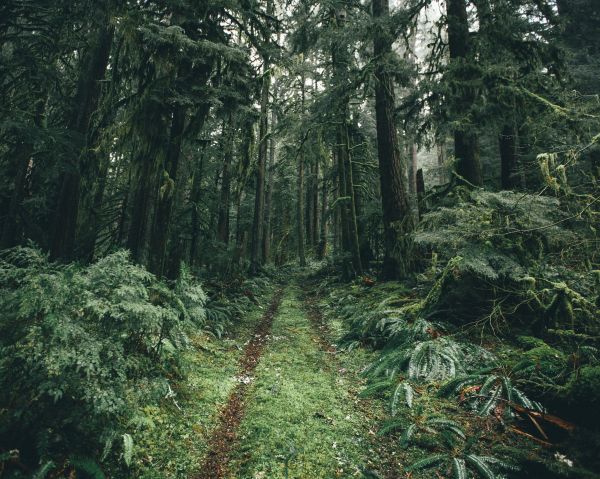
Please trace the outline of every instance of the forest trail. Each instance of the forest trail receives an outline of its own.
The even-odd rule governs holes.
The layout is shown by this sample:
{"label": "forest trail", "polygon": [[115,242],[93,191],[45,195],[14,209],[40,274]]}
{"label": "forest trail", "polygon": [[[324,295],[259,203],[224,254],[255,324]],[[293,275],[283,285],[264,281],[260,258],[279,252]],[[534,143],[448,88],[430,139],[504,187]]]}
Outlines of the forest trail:
{"label": "forest trail", "polygon": [[303,304],[300,288],[292,285],[276,293],[269,308],[260,322],[240,362],[240,372],[237,385],[220,414],[218,423],[209,442],[209,451],[204,464],[198,474],[198,479],[251,479],[361,477],[361,465],[368,463],[367,456],[373,455],[369,430],[355,392],[351,391],[344,376],[346,371],[333,357],[335,349],[321,333],[318,312],[310,302]]}

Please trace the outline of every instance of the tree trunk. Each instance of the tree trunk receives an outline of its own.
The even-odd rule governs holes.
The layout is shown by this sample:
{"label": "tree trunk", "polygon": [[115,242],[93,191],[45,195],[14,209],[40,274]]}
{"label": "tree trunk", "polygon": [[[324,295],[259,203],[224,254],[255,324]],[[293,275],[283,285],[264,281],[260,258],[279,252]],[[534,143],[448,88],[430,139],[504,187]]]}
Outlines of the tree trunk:
{"label": "tree trunk", "polygon": [[516,130],[513,126],[505,125],[502,130],[499,136],[499,140],[501,161],[501,187],[505,190],[512,190],[519,184],[518,177],[517,135]]}
{"label": "tree trunk", "polygon": [[81,74],[78,83],[75,99],[76,110],[72,114],[68,127],[74,134],[78,143],[73,155],[69,160],[70,165],[64,173],[59,195],[54,222],[54,231],[50,251],[52,258],[66,261],[73,260],[81,191],[81,170],[87,168],[86,163],[92,159],[86,150],[91,117],[98,107],[100,98],[101,86],[100,82],[104,76],[108,65],[114,30],[107,22],[96,33],[89,51],[84,55]]}
{"label": "tree trunk", "polygon": [[[374,52],[378,62],[375,69],[376,87],[375,91],[376,101],[376,122],[378,151],[384,230],[384,257],[382,274],[385,279],[395,279],[404,277],[410,268],[410,260],[408,252],[409,235],[414,225],[404,179],[405,173],[393,117],[395,98],[392,79],[386,69],[386,57],[391,54],[392,37],[390,33],[381,28],[376,31],[374,42]],[[376,19],[389,17],[389,7],[388,0],[373,0],[373,15]]]}
{"label": "tree trunk", "polygon": [[131,252],[132,259],[137,263],[142,264],[146,263],[148,233],[155,200],[158,181],[158,162],[157,158],[160,154],[160,141],[157,137],[154,141],[147,139],[148,144],[137,153],[136,157],[133,161],[131,174],[132,184],[131,199],[128,203],[129,215],[130,220],[127,237],[127,247]]}
{"label": "tree trunk", "polygon": [[[266,199],[265,212],[265,227],[263,238],[262,253],[264,261],[267,264],[270,260],[271,241],[272,205],[272,199],[274,187],[275,148],[275,141],[272,134],[269,139],[269,158],[267,170],[268,174]],[[271,114],[271,130],[273,130],[275,123],[275,111],[273,110]]]}
{"label": "tree trunk", "polygon": [[233,152],[234,130],[231,113],[227,125],[224,121],[222,134],[223,142],[223,165],[221,179],[221,186],[218,217],[217,228],[217,239],[226,245],[228,245],[230,233],[230,184],[231,186],[230,171],[231,159]]}
{"label": "tree trunk", "polygon": [[178,180],[178,173],[181,154],[181,149],[185,127],[186,108],[179,106],[174,109],[171,125],[170,134],[165,163],[165,167],[163,171],[155,209],[152,233],[150,240],[150,255],[149,270],[160,277],[164,274],[167,251],[167,240],[169,235],[172,212]]}
{"label": "tree trunk", "polygon": [[[304,210],[304,164],[305,160],[304,149],[304,142],[300,146],[300,151],[298,156],[297,175],[297,219],[298,253],[300,266],[304,267],[306,265],[305,248],[305,233],[304,229],[305,225]],[[304,115],[305,97],[305,83],[304,74],[301,77],[301,114]]]}
{"label": "tree trunk", "polygon": [[267,156],[268,111],[268,106],[270,83],[270,76],[268,60],[269,59],[265,58],[261,96],[261,112],[259,130],[258,161],[256,172],[256,192],[252,233],[251,248],[250,274],[256,275],[260,269],[263,259],[261,254],[264,229],[265,187],[265,172]]}
{"label": "tree trunk", "polygon": [[356,196],[354,187],[352,165],[349,141],[347,120],[347,114],[344,114],[344,118],[340,128],[340,148],[344,163],[344,170],[346,185],[346,194],[349,200],[345,202],[348,210],[347,215],[348,222],[349,244],[348,244],[352,259],[353,268],[356,275],[363,275],[363,270],[360,252],[360,245],[358,231],[356,209]]}
{"label": "tree trunk", "polygon": [[200,220],[199,213],[201,194],[201,185],[203,177],[204,150],[205,146],[203,145],[200,152],[200,157],[196,168],[193,175],[192,188],[190,196],[191,210],[191,235],[189,255],[189,262],[191,266],[197,264],[198,249],[200,226]]}
{"label": "tree trunk", "polygon": [[319,206],[319,186],[320,164],[320,153],[315,158],[314,178],[313,187],[313,198],[312,202],[313,214],[312,213],[313,220],[313,225],[312,227],[313,231],[312,246],[315,250],[318,246],[319,242],[319,229],[320,225]]}
{"label": "tree trunk", "polygon": [[306,199],[305,218],[306,240],[309,250],[311,249],[313,245],[314,234],[313,225],[314,227],[313,214],[314,211],[313,206],[314,171],[314,157],[313,161],[309,162],[307,187],[305,193]]}
{"label": "tree trunk", "polygon": [[[479,153],[478,139],[473,125],[461,124],[454,132],[456,167],[457,174],[469,183],[475,186],[483,186],[483,176]],[[470,48],[468,15],[467,14],[466,0],[447,0],[448,40],[451,60],[456,60],[465,62]],[[464,83],[456,94],[457,98],[453,99],[456,105],[455,110],[469,111],[475,102],[476,94],[475,89],[467,84],[473,77],[466,65],[462,64],[457,69],[457,81]]]}
{"label": "tree trunk", "polygon": [[301,146],[301,150],[298,156],[297,175],[297,224],[298,254],[300,266],[306,266],[305,246],[304,209],[304,162],[305,158],[303,145]]}
{"label": "tree trunk", "polygon": [[327,254],[328,219],[328,182],[326,174],[325,163],[323,166],[323,176],[321,196],[321,208],[320,231],[318,251],[317,256],[320,260],[324,259]]}
{"label": "tree trunk", "polygon": [[422,169],[418,169],[416,175],[416,191],[417,199],[418,215],[418,219],[420,220],[424,209],[426,205],[422,203],[424,203],[425,189],[425,185],[423,171]]}
{"label": "tree trunk", "polygon": [[[0,239],[0,249],[9,248],[15,246],[18,242],[18,238],[21,234],[21,226],[19,218],[22,203],[25,197],[28,172],[31,172],[32,160],[32,156],[34,152],[34,144],[31,138],[24,138],[14,153],[14,177],[13,190],[10,199],[7,213],[2,230],[2,235]],[[47,94],[44,92],[34,106],[34,126],[38,128],[42,128],[44,124],[44,117]]]}

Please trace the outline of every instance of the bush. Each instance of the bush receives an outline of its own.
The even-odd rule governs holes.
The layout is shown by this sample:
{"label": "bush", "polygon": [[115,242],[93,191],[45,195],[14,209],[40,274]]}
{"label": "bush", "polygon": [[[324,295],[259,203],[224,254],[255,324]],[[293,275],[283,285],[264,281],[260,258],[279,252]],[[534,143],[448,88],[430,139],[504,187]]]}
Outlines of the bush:
{"label": "bush", "polygon": [[163,396],[168,389],[167,378],[177,373],[177,350],[187,345],[186,329],[193,324],[198,326],[204,323],[204,293],[185,271],[173,291],[145,270],[133,264],[126,252],[117,252],[88,267],[53,264],[39,251],[29,248],[17,248],[3,253],[0,259],[0,450],[18,450],[22,462],[29,465],[52,460],[59,467],[71,457],[89,457],[100,460],[109,456],[128,458],[121,449],[128,444],[127,424],[137,404]]}
{"label": "bush", "polygon": [[581,368],[576,376],[575,374],[567,386],[569,402],[574,406],[574,412],[580,420],[585,422],[588,427],[600,428],[600,420],[597,413],[600,400],[600,366],[587,366]]}

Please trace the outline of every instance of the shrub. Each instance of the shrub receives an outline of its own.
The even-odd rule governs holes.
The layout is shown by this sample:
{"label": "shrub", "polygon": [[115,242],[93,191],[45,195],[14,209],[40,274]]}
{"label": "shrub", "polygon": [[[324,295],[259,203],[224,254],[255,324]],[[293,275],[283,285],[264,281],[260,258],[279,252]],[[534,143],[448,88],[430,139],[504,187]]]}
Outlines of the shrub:
{"label": "shrub", "polygon": [[52,459],[58,468],[70,457],[79,457],[74,463],[85,463],[82,458],[91,457],[99,461],[110,454],[119,458],[127,423],[137,404],[161,397],[168,389],[167,378],[177,372],[177,350],[187,344],[186,327],[203,324],[205,297],[201,287],[185,272],[173,291],[145,270],[131,263],[126,251],[114,253],[87,267],[54,264],[38,251],[29,247],[5,251],[0,259],[0,410],[0,450],[20,450],[20,460],[29,465]]}

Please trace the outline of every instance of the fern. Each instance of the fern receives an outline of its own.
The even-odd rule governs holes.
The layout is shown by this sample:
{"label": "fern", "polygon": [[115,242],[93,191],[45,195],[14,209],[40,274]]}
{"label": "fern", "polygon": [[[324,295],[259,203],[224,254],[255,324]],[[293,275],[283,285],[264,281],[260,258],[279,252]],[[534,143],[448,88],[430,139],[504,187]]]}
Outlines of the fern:
{"label": "fern", "polygon": [[[123,434],[122,425],[128,423],[138,404],[158,400],[164,396],[167,388],[166,377],[178,374],[179,351],[188,345],[187,332],[202,322],[205,297],[199,284],[187,272],[173,289],[130,261],[127,252],[116,252],[87,267],[54,264],[38,251],[30,248],[16,248],[2,253],[0,259],[0,369],[15,372],[0,377],[0,409],[6,411],[0,432],[7,441],[6,448],[22,450],[23,456],[56,458],[88,456],[91,450],[106,458],[110,455],[113,437]],[[125,435],[124,440],[125,462],[131,462],[130,436]],[[85,427],[73,427],[79,423],[85,423]]]}
{"label": "fern", "polygon": [[518,469],[514,466],[493,456],[483,456],[467,453],[457,454],[452,451],[444,454],[434,454],[417,461],[407,468],[407,472],[436,468],[438,470],[451,470],[453,479],[464,479],[470,477],[478,477],[484,479],[501,479],[505,476],[499,471],[514,470]]}
{"label": "fern", "polygon": [[459,377],[444,384],[437,394],[443,397],[460,396],[462,403],[467,405],[481,416],[491,415],[499,406],[510,415],[512,410],[511,404],[516,404],[531,410],[544,411],[540,403],[530,400],[522,391],[515,387],[509,377],[492,374],[487,370],[482,372]]}
{"label": "fern", "polygon": [[459,424],[454,421],[444,418],[425,418],[419,417],[412,423],[405,427],[405,421],[400,421],[396,420],[388,422],[378,433],[380,435],[385,435],[393,432],[399,429],[404,429],[400,438],[401,447],[407,447],[413,441],[416,436],[426,434],[440,437],[448,432],[450,436],[449,442],[453,442],[453,437],[464,440],[466,436]]}
{"label": "fern", "polygon": [[106,477],[104,473],[96,461],[88,457],[84,457],[74,456],[69,459],[69,464],[73,467],[76,472],[82,472],[86,474],[90,479],[105,479]]}
{"label": "fern", "polygon": [[400,371],[404,372],[410,379],[429,382],[449,379],[471,370],[474,364],[493,361],[493,355],[474,345],[458,342],[449,337],[439,337],[412,344],[408,343],[403,347],[384,351],[379,359],[368,367],[365,372],[374,377],[385,375],[392,378]]}
{"label": "fern", "polygon": [[45,479],[55,467],[55,463],[52,461],[48,461],[43,464],[33,473],[32,478],[33,479]]}
{"label": "fern", "polygon": [[397,412],[397,407],[401,397],[404,397],[404,400],[408,408],[412,408],[414,395],[414,390],[410,383],[406,382],[401,382],[396,388],[392,396],[391,403],[391,412],[392,416],[395,416]]}
{"label": "fern", "polygon": [[422,459],[417,461],[407,468],[407,472],[417,471],[434,467],[442,463],[446,460],[446,454],[434,454]]}
{"label": "fern", "polygon": [[123,434],[123,458],[125,463],[128,467],[131,465],[133,456],[133,440],[131,435],[126,433],[127,434]]}

